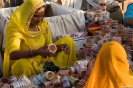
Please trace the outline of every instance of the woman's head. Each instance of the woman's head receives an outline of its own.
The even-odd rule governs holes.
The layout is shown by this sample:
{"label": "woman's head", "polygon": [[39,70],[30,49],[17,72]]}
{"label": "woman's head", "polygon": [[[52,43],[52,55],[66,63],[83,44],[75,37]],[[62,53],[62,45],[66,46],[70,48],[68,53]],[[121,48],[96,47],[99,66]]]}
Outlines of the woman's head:
{"label": "woman's head", "polygon": [[[128,72],[126,69],[128,69],[128,67],[129,67],[126,53],[123,47],[120,43],[113,41],[109,42],[108,42],[103,45],[99,52],[97,56],[96,61],[99,65],[102,70],[108,71],[108,73],[112,73],[116,70],[122,71],[121,72],[125,70],[126,71]],[[125,68],[125,69],[119,69],[120,66],[124,66],[122,67]],[[108,69],[108,70],[105,69],[109,68]],[[111,69],[112,68],[114,69]]]}
{"label": "woman's head", "polygon": [[38,9],[37,10],[34,14],[31,20],[31,24],[29,25],[37,25],[43,20],[45,12],[45,6],[42,6]]}
{"label": "woman's head", "polygon": [[120,43],[113,41],[109,42],[108,42],[103,45],[98,54],[96,58],[96,60],[90,76],[88,80],[88,82],[85,88],[115,88],[121,88],[123,86],[133,86],[133,80],[129,74],[129,66],[126,53],[123,47]]}
{"label": "woman's head", "polygon": [[[11,26],[15,26],[17,29],[18,30],[22,32],[23,33],[28,36],[33,36],[38,35],[43,32],[39,32],[39,31],[34,33],[29,31],[29,26],[33,25],[37,25],[43,20],[45,11],[45,4],[43,0],[27,0],[13,12],[10,18],[10,20],[8,24]],[[44,23],[47,25],[47,24],[45,21]],[[43,29],[44,30],[39,30],[41,31],[45,30]]]}

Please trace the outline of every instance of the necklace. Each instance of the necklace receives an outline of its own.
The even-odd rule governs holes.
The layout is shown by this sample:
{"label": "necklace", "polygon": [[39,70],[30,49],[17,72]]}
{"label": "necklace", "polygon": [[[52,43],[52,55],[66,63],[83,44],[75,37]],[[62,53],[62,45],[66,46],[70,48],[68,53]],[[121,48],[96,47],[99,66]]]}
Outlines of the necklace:
{"label": "necklace", "polygon": [[30,32],[31,31],[35,31],[34,32],[38,31],[38,27],[36,25],[35,28],[31,28],[29,27]]}

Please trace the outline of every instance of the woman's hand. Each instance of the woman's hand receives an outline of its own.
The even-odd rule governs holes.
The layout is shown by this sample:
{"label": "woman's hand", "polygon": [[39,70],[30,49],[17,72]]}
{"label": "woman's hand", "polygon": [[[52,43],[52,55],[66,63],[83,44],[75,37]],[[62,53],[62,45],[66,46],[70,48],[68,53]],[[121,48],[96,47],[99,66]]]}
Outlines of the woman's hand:
{"label": "woman's hand", "polygon": [[[95,60],[93,57],[92,59],[90,59],[87,65],[87,68],[86,73],[83,78],[84,81],[87,81],[93,68]],[[80,81],[76,86],[76,88],[83,88],[84,86],[85,85],[81,85],[82,83],[80,85]],[[82,80],[82,79],[81,78],[81,80]]]}
{"label": "woman's hand", "polygon": [[89,76],[93,68],[95,60],[95,58],[91,58],[93,59],[90,59],[87,65],[86,75],[87,74]]}
{"label": "woman's hand", "polygon": [[61,45],[57,45],[57,52],[59,52],[63,51],[67,54],[71,53],[70,52],[70,49],[68,45],[66,44],[59,44]]}
{"label": "woman's hand", "polygon": [[37,49],[38,54],[45,58],[47,58],[55,54],[56,53],[52,53],[48,50],[48,46],[44,46]]}

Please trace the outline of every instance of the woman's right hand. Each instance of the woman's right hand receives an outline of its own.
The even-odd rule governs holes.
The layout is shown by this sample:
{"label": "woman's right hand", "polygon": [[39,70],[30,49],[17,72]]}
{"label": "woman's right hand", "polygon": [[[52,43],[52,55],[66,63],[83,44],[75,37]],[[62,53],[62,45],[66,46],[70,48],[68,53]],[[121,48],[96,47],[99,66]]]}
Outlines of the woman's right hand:
{"label": "woman's right hand", "polygon": [[55,54],[56,53],[52,53],[48,50],[48,46],[44,46],[37,49],[38,54],[45,58],[47,58]]}

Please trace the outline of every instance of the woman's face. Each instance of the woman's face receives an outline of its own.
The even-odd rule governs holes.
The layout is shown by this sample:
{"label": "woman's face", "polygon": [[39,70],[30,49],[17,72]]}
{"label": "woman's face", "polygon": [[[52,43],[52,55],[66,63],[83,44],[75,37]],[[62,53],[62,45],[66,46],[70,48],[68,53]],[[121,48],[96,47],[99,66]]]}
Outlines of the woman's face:
{"label": "woman's face", "polygon": [[33,25],[37,25],[43,20],[45,12],[45,8],[41,7],[43,8],[41,8],[34,13],[36,14],[34,14],[32,19],[31,20],[31,24]]}

